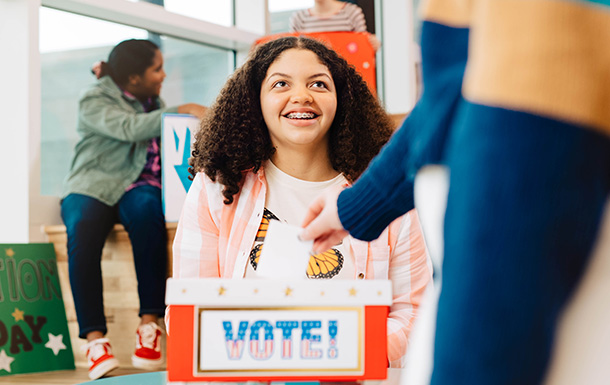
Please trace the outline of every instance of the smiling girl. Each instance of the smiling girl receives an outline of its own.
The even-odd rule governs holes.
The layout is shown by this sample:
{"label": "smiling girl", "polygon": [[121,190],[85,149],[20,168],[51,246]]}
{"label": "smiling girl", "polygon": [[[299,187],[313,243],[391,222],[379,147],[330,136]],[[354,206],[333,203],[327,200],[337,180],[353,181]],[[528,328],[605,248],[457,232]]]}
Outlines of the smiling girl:
{"label": "smiling girl", "polygon": [[[176,278],[199,277],[255,278],[259,255],[265,240],[265,229],[269,220],[277,219],[297,226],[301,224],[309,205],[315,197],[328,189],[339,188],[356,180],[392,134],[392,123],[360,76],[336,53],[317,41],[301,37],[284,37],[259,46],[229,80],[197,133],[192,162],[194,179],[185,203],[173,247],[173,273]],[[393,303],[388,319],[388,363],[392,366],[402,366],[409,333],[424,289],[431,277],[431,268],[416,212],[411,211],[388,227],[378,240],[368,243],[347,237],[329,250],[311,257],[306,274],[309,279],[391,279],[393,286]]]}
{"label": "smiling girl", "polygon": [[122,223],[129,235],[133,250],[138,286],[141,322],[136,331],[135,351],[131,361],[135,367],[146,369],[159,369],[163,363],[160,347],[161,330],[157,327],[157,319],[164,314],[164,301],[167,255],[166,250],[166,230],[161,201],[160,142],[162,113],[167,112],[189,113],[201,117],[206,108],[197,104],[187,104],[167,109],[159,96],[165,76],[163,57],[158,47],[148,40],[125,40],[113,48],[106,62],[99,67],[98,82],[85,91],[80,101],[77,131],[81,137],[76,147],[71,169],[67,177],[61,207],[62,218],[66,227],[69,274],[79,328],[79,337],[89,341],[85,346],[90,378],[97,379],[120,365],[111,351],[110,343],[104,336],[107,332],[102,293],[101,255],[106,238],[116,222]]}

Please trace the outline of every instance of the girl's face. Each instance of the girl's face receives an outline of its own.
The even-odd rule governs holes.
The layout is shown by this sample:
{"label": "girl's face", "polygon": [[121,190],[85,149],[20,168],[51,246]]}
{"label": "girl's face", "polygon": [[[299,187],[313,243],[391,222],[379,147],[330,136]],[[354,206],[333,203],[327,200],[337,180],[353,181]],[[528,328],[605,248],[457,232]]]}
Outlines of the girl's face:
{"label": "girl's face", "polygon": [[152,64],[146,69],[142,75],[134,75],[130,76],[129,81],[132,88],[132,93],[137,97],[142,98],[146,98],[159,96],[162,84],[166,76],[163,66],[163,57],[160,50],[156,50]]}
{"label": "girl's face", "polygon": [[290,49],[283,52],[269,67],[265,78],[262,83],[260,95],[262,114],[269,131],[273,145],[280,150],[284,148],[294,148],[298,149],[317,148],[322,144],[326,146],[328,139],[328,133],[336,113],[337,105],[337,96],[334,81],[328,68],[320,62],[316,54],[308,50],[300,49]]}

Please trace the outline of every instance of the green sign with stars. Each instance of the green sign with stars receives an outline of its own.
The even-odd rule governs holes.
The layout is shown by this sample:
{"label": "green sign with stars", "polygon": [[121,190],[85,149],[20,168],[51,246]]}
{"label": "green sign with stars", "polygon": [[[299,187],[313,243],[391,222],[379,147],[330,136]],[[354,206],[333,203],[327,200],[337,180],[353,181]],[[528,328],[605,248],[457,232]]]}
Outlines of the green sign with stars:
{"label": "green sign with stars", "polygon": [[15,374],[70,369],[74,369],[74,360],[59,280],[54,245],[50,244],[0,244],[0,376]]}

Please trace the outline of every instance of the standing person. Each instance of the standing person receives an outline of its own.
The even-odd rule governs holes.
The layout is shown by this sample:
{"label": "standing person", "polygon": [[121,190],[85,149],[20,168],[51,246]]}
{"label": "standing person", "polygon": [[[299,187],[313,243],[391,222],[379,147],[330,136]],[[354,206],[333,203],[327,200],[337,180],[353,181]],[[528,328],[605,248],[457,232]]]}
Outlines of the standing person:
{"label": "standing person", "polygon": [[[247,61],[228,81],[197,134],[192,164],[195,177],[184,204],[173,247],[173,273],[175,278],[230,277],[237,279],[256,277],[259,253],[264,245],[267,223],[273,219],[296,225],[301,223],[308,206],[319,193],[353,182],[392,134],[392,122],[356,71],[333,51],[317,41],[302,37],[283,37],[259,46]],[[393,301],[388,318],[388,364],[392,367],[402,367],[409,335],[424,288],[431,281],[431,268],[416,212],[412,210],[388,226],[377,241],[368,244],[349,237],[339,240],[311,259],[306,274],[309,279],[391,279],[393,288]]]}
{"label": "standing person", "polygon": [[432,384],[538,384],[543,381],[552,348],[558,317],[579,281],[596,238],[603,208],[610,191],[610,152],[609,75],[607,38],[610,34],[610,7],[597,2],[552,0],[548,1],[451,1],[430,0],[423,3],[422,52],[424,91],[422,98],[392,140],[353,187],[314,202],[305,222],[304,239],[317,239],[313,247],[319,251],[348,233],[362,240],[374,239],[389,221],[413,207],[412,176],[423,163],[443,161],[450,167],[450,184],[444,228],[444,257],[442,289],[438,305]]}
{"label": "standing person", "polygon": [[[316,0],[312,8],[297,11],[290,17],[290,32],[334,32],[338,31],[367,32],[366,20],[361,8],[354,4],[349,3],[337,0]],[[369,34],[369,41],[376,52],[382,44],[374,34]]]}
{"label": "standing person", "polygon": [[196,104],[187,104],[167,109],[159,95],[165,75],[162,54],[156,45],[150,41],[133,39],[121,42],[111,50],[107,63],[101,63],[97,82],[84,93],[79,103],[78,131],[81,137],[76,147],[71,169],[67,177],[61,207],[62,218],[67,228],[69,273],[79,327],[79,337],[89,341],[85,346],[90,378],[95,379],[118,367],[118,362],[112,353],[109,341],[104,336],[107,332],[103,303],[101,261],[102,249],[109,232],[117,221],[123,224],[131,239],[138,282],[141,321],[136,331],[136,349],[131,361],[136,368],[157,369],[164,363],[160,348],[161,329],[157,326],[158,317],[164,314],[164,301],[167,257],[166,246],[166,230],[161,201],[160,135],[162,114],[166,112],[190,113],[201,117],[206,108]]}

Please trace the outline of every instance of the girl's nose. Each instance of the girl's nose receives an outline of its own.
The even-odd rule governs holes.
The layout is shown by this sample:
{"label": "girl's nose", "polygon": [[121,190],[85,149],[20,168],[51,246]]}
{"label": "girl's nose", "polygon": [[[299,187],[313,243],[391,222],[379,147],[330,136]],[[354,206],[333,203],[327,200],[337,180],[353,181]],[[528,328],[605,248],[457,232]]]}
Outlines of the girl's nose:
{"label": "girl's nose", "polygon": [[300,87],[296,89],[291,97],[291,102],[296,103],[308,104],[313,102],[313,100],[312,96],[310,92],[307,88],[303,87]]}

